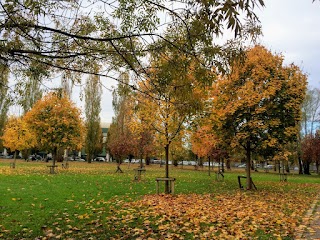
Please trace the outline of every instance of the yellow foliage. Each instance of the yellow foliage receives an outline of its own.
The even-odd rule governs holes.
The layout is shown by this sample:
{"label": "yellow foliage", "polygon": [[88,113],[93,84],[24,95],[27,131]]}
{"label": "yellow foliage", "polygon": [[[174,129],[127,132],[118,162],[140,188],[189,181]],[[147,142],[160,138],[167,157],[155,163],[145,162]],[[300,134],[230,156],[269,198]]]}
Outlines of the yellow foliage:
{"label": "yellow foliage", "polygon": [[68,98],[59,96],[54,93],[49,93],[35,104],[33,108],[24,116],[24,119],[35,133],[39,148],[52,151],[56,148],[64,147],[66,148],[81,149],[84,138],[85,130],[83,122],[80,116],[80,111]]}
{"label": "yellow foliage", "polygon": [[4,146],[12,151],[18,150],[20,151],[34,147],[36,144],[36,137],[35,133],[27,124],[22,118],[11,116],[8,121],[5,128],[2,138],[4,142]]}
{"label": "yellow foliage", "polygon": [[[213,85],[212,96],[212,102],[213,121],[217,127],[223,132],[235,131],[228,137],[232,136],[233,147],[239,143],[244,146],[248,141],[265,141],[264,147],[277,147],[277,145],[285,143],[295,138],[298,132],[298,123],[300,119],[301,111],[300,107],[305,95],[306,83],[306,77],[297,66],[292,64],[288,66],[283,66],[283,56],[271,52],[259,45],[248,50],[244,62],[237,61],[232,65],[232,69],[230,74],[221,78],[217,83]],[[255,146],[260,144],[255,142]]]}

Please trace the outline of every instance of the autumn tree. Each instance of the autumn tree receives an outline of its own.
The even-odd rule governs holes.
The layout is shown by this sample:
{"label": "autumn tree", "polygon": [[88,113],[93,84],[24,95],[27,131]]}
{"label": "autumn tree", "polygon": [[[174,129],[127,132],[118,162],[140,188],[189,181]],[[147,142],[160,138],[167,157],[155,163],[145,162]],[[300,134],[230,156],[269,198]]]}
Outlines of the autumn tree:
{"label": "autumn tree", "polygon": [[269,149],[273,156],[280,151],[282,145],[296,139],[299,132],[299,122],[301,119],[301,105],[305,95],[306,83],[306,77],[297,66],[292,64],[288,66],[283,66],[283,57],[280,55],[273,54],[262,46],[258,45],[248,50],[244,61],[237,61],[232,65],[231,73],[223,78],[214,85],[213,104],[213,118],[218,132],[231,140],[234,147],[239,146],[243,148],[246,152],[247,166],[246,172],[248,189],[252,189],[251,175],[250,171],[251,165],[251,155],[254,150],[261,149]]}
{"label": "autumn tree", "polygon": [[188,159],[188,150],[187,146],[188,140],[186,129],[182,129],[172,142],[170,146],[170,154],[171,164],[174,164],[172,165],[177,166],[179,161],[184,161],[182,160]]}
{"label": "autumn tree", "polygon": [[88,163],[90,163],[94,156],[101,152],[102,148],[102,131],[100,123],[101,102],[102,90],[100,80],[98,76],[90,76],[87,80],[86,84],[85,93],[85,115],[86,119],[85,123],[86,129],[85,148],[87,156]]}
{"label": "autumn tree", "polygon": [[107,147],[112,155],[117,161],[119,165],[120,165],[123,158],[134,154],[133,135],[130,129],[129,124],[132,118],[132,110],[133,104],[130,98],[132,91],[130,87],[128,87],[130,79],[128,73],[122,73],[120,77],[120,81],[117,87],[113,93],[113,107],[115,116],[113,117],[112,122],[108,131],[107,140]]}
{"label": "autumn tree", "polygon": [[211,158],[214,148],[215,150],[217,143],[217,139],[213,131],[212,126],[208,125],[203,125],[205,126],[199,126],[197,130],[196,130],[192,133],[191,138],[192,152],[196,154],[198,157],[203,158],[208,158],[209,162],[209,167],[208,172],[210,176],[210,172]]}
{"label": "autumn tree", "polygon": [[30,128],[24,120],[23,118],[17,117],[13,117],[13,116],[9,118],[4,131],[2,138],[4,142],[4,146],[14,152],[14,157],[13,168],[15,168],[17,151],[23,152],[21,151],[26,150],[27,150],[36,146],[36,140],[34,132]]}
{"label": "autumn tree", "polygon": [[36,103],[30,111],[26,113],[24,119],[35,133],[38,148],[49,151],[53,154],[53,167],[55,165],[57,154],[57,150],[61,148],[68,149],[80,149],[83,142],[84,132],[84,128],[82,120],[80,117],[80,110],[67,98],[56,92],[48,94]]}
{"label": "autumn tree", "polygon": [[305,136],[301,143],[302,154],[302,158],[303,174],[311,175],[310,174],[310,165],[313,161],[315,156],[314,155],[315,151],[314,150],[316,143],[315,145],[316,140],[313,135],[310,134]]}
{"label": "autumn tree", "polygon": [[320,133],[318,129],[314,135],[310,134],[307,135],[303,138],[301,143],[302,159],[303,174],[307,174],[310,175],[310,166],[313,162],[315,164],[317,169],[317,173],[319,173],[320,159]]}
{"label": "autumn tree", "polygon": [[[169,169],[168,165],[170,148],[171,144],[192,118],[197,111],[201,111],[202,103],[201,99],[203,92],[201,91],[204,85],[212,80],[211,72],[206,69],[197,62],[194,58],[184,55],[167,45],[166,51],[160,52],[155,52],[151,59],[148,75],[149,79],[138,82],[138,89],[141,93],[136,95],[139,110],[145,124],[151,126],[159,136],[157,141],[163,146],[165,153],[166,166],[165,169],[165,177],[169,178]],[[169,193],[168,182],[166,182],[166,193]],[[167,43],[159,42],[160,45]]]}
{"label": "autumn tree", "polygon": [[155,141],[154,132],[152,128],[150,126],[146,125],[144,121],[133,117],[131,123],[129,123],[129,127],[131,132],[133,133],[132,136],[132,145],[134,153],[134,157],[135,156],[139,157],[140,161],[140,168],[143,168],[143,159],[147,160],[146,161],[146,164],[149,164],[148,160],[150,157],[153,152],[154,154],[155,148]]}
{"label": "autumn tree", "polygon": [[313,159],[316,166],[316,167],[317,174],[319,174],[320,162],[320,130],[317,130],[315,134],[315,142],[313,152],[314,152],[313,157],[314,155],[314,159]]}

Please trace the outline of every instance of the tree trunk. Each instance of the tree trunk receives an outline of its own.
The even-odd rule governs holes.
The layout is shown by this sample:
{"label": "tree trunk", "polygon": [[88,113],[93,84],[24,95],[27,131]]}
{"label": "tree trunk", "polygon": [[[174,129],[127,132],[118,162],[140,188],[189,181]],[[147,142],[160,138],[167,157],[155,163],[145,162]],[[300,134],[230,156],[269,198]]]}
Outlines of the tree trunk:
{"label": "tree trunk", "polygon": [[224,165],[224,158],[222,158],[221,163],[221,169],[223,173],[225,172]]}
{"label": "tree trunk", "polygon": [[[253,160],[251,160],[251,168],[252,171],[255,170],[255,166]],[[251,157],[249,158],[251,159]]]}
{"label": "tree trunk", "polygon": [[146,165],[150,165],[150,157],[148,155],[146,158]]}
{"label": "tree trunk", "polygon": [[208,175],[211,176],[211,158],[212,157],[208,156],[208,163],[209,161],[208,168]]}
{"label": "tree trunk", "polygon": [[15,150],[14,153],[14,159],[12,164],[12,168],[15,168],[16,164],[16,156],[17,150]]}
{"label": "tree trunk", "polygon": [[299,174],[303,174],[303,167],[302,160],[300,154],[298,155],[299,169]]}
{"label": "tree trunk", "polygon": [[310,163],[306,161],[305,162],[304,160],[303,165],[304,174],[309,175],[311,175],[310,170]]}
{"label": "tree trunk", "polygon": [[87,162],[89,163],[93,162],[92,161],[93,154],[90,152],[88,152],[87,158]]}
{"label": "tree trunk", "polygon": [[250,141],[247,141],[246,152],[247,163],[245,164],[247,164],[246,169],[246,178],[247,178],[246,180],[247,190],[252,190],[251,172],[251,148]]}
{"label": "tree trunk", "polygon": [[141,153],[140,158],[140,168],[142,169],[143,168],[143,164],[142,159],[143,155]]}
{"label": "tree trunk", "polygon": [[[168,178],[169,178],[169,144],[166,144],[165,149],[165,162],[166,160],[165,167],[165,177]],[[165,193],[168,194],[169,194],[169,181],[165,181]]]}
{"label": "tree trunk", "polygon": [[290,171],[289,162],[287,161],[285,161],[285,166],[287,174],[288,173],[290,173]]}
{"label": "tree trunk", "polygon": [[226,163],[227,169],[230,170],[231,170],[231,165],[229,157],[228,156]]}
{"label": "tree trunk", "polygon": [[54,156],[52,156],[53,162],[52,166],[52,171],[49,172],[53,174],[55,173],[56,160],[58,153],[58,149],[59,148],[55,147],[52,155]]}

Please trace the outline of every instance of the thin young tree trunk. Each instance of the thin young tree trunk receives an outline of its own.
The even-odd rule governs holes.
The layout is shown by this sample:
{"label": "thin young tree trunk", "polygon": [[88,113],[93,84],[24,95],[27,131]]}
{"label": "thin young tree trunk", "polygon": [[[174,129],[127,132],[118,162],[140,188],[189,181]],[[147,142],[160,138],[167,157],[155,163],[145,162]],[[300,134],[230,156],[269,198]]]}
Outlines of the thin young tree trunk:
{"label": "thin young tree trunk", "polygon": [[14,158],[12,166],[12,168],[15,168],[16,164],[16,154],[17,150],[15,150],[14,153]]}
{"label": "thin young tree trunk", "polygon": [[211,158],[212,157],[208,156],[208,160],[209,164],[208,169],[208,175],[211,176],[211,165],[210,167],[211,163]]}
{"label": "thin young tree trunk", "polygon": [[251,172],[251,148],[250,141],[247,141],[246,152],[247,163],[246,170],[246,178],[247,178],[246,180],[247,190],[251,190],[252,189]]}
{"label": "thin young tree trunk", "polygon": [[[165,149],[165,156],[166,160],[165,167],[165,177],[168,178],[169,178],[169,163],[168,165],[169,159],[169,144],[166,144]],[[165,193],[168,194],[169,192],[169,181],[165,181]]]}

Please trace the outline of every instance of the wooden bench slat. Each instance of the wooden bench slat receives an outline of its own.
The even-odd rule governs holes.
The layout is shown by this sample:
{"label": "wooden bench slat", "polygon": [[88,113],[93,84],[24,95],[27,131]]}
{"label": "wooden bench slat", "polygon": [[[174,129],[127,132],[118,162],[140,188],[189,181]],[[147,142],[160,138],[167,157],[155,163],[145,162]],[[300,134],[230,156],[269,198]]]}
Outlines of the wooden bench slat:
{"label": "wooden bench slat", "polygon": [[170,191],[173,195],[174,193],[174,183],[176,179],[175,178],[171,178],[159,177],[161,178],[156,178],[156,193],[159,194],[159,183],[160,181],[169,182],[169,185]]}

